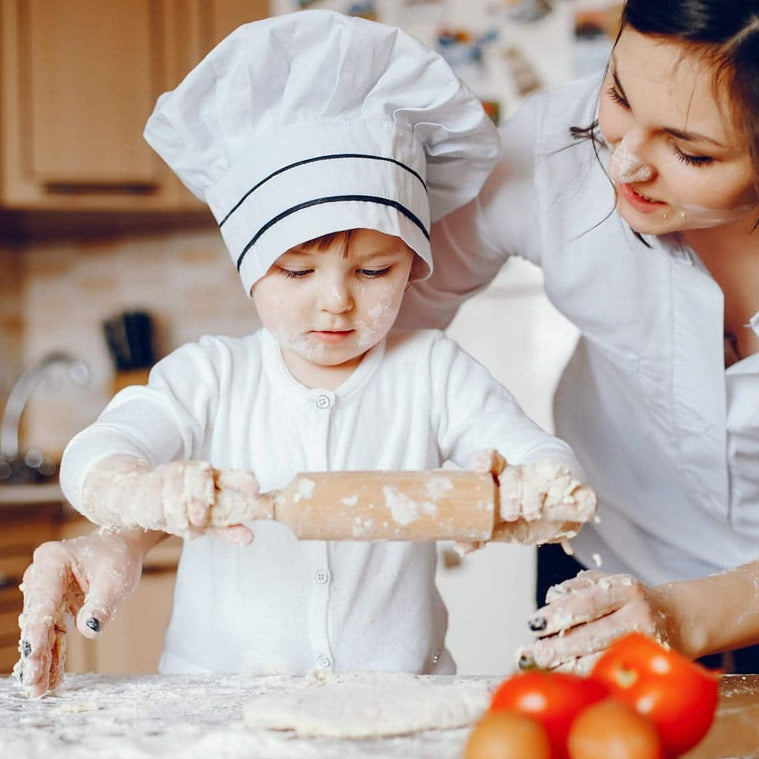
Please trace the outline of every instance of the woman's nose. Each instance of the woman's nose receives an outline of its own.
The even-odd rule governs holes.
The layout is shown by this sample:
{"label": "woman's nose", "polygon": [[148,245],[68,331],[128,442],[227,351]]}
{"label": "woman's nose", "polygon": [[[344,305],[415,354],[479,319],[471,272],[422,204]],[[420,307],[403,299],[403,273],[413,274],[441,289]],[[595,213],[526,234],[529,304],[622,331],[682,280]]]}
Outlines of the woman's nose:
{"label": "woman's nose", "polygon": [[608,167],[609,174],[615,182],[622,183],[644,182],[652,179],[655,174],[654,168],[645,158],[643,154],[645,147],[643,138],[633,131],[629,131],[624,137],[614,148]]}

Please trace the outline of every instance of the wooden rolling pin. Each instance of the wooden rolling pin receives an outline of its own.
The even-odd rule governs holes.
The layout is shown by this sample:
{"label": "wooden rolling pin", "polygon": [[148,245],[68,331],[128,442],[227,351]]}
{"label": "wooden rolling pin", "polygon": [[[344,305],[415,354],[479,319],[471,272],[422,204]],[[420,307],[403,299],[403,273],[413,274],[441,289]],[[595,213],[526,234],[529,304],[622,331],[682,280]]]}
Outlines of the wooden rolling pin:
{"label": "wooden rolling pin", "polygon": [[428,471],[364,471],[312,472],[298,474],[287,487],[250,498],[225,497],[222,490],[211,512],[211,525],[226,526],[259,519],[272,519],[288,526],[298,538],[307,540],[418,541],[454,540],[459,541],[549,542],[572,536],[595,511],[595,495],[572,479],[573,493],[553,496],[556,503],[546,502],[543,517],[530,520],[501,521],[499,517],[499,487],[493,474],[454,470],[432,470]]}

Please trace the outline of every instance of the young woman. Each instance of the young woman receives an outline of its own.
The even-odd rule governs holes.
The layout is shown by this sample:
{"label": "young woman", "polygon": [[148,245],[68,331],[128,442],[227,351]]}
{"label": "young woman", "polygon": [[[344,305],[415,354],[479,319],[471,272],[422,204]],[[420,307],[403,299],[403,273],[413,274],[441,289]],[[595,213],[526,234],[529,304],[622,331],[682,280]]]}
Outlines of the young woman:
{"label": "young woman", "polygon": [[[606,73],[533,98],[502,131],[503,158],[476,201],[445,218],[433,232],[436,273],[408,295],[405,323],[446,325],[463,299],[489,281],[510,255],[523,256],[543,268],[547,297],[582,333],[554,397],[557,433],[572,445],[599,494],[600,523],[586,527],[574,542],[576,562],[549,547],[539,550],[538,569],[541,590],[597,563],[615,578],[589,573],[553,591],[530,625],[542,639],[522,655],[549,667],[591,658],[624,630],[642,628],[694,657],[759,642],[759,563],[759,454],[759,2],[755,0],[628,0]],[[735,652],[737,670],[759,671],[759,658]],[[558,638],[559,627],[572,628]]]}

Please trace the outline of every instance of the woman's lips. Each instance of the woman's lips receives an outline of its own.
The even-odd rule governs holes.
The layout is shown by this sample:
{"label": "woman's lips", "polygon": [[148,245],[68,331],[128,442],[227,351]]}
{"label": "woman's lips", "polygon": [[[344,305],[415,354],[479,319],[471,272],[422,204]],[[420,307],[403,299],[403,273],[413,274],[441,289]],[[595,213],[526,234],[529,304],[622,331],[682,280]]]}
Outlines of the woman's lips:
{"label": "woman's lips", "polygon": [[650,200],[636,192],[632,185],[625,183],[618,184],[618,191],[622,198],[629,204],[636,209],[644,213],[651,213],[667,205],[666,203],[658,201]]}
{"label": "woman's lips", "polygon": [[351,330],[319,331],[315,330],[310,333],[319,341],[330,344],[337,344],[347,339],[354,332]]}

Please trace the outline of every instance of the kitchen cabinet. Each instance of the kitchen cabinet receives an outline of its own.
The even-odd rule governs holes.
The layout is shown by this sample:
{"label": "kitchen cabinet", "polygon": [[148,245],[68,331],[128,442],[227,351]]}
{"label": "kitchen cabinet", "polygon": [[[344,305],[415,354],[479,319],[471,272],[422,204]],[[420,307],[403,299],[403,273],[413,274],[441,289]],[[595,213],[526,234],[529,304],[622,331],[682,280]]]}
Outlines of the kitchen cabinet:
{"label": "kitchen cabinet", "polygon": [[18,658],[18,642],[19,636],[18,617],[22,609],[22,596],[18,587],[23,576],[23,572],[31,561],[33,550],[38,544],[55,538],[56,532],[54,515],[58,505],[42,504],[32,507],[24,505],[9,505],[0,503],[0,673],[9,673]]}
{"label": "kitchen cabinet", "polygon": [[[101,636],[96,640],[88,640],[76,631],[69,636],[66,671],[72,673],[95,672],[101,674],[156,673],[162,647],[164,631],[170,618],[176,571],[183,541],[174,537],[161,542],[146,556],[141,580],[135,592],[120,605]],[[66,521],[58,535],[62,538],[68,538],[91,532],[94,526],[83,519]]]}
{"label": "kitchen cabinet", "polygon": [[[158,544],[145,559],[142,579],[135,592],[120,606],[101,637],[94,641],[87,640],[75,630],[69,637],[66,672],[129,673],[147,673],[156,672],[163,639],[163,633],[170,615],[176,570],[182,545],[180,538],[170,538]],[[41,501],[23,503],[3,502],[8,500],[0,490],[0,674],[8,674],[17,660],[19,635],[18,618],[22,610],[23,598],[18,587],[36,546],[45,541],[72,538],[91,532],[95,527],[62,503],[60,494]],[[27,486],[25,492],[36,486]]]}
{"label": "kitchen cabinet", "polygon": [[175,86],[187,72],[217,42],[237,25],[268,15],[268,0],[87,0],[0,0],[0,189],[0,206],[11,209],[101,211],[198,210],[202,208],[142,139],[143,127],[160,93]]}

